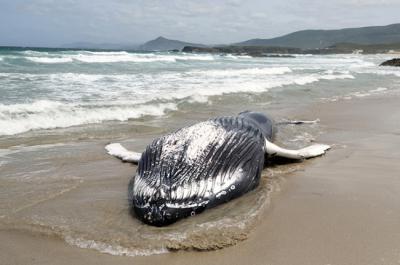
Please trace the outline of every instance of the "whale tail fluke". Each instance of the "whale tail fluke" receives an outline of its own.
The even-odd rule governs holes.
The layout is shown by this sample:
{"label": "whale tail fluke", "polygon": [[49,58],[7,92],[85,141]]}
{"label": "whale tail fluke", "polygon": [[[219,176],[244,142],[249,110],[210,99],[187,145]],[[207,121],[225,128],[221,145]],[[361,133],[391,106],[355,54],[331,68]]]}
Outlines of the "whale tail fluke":
{"label": "whale tail fluke", "polygon": [[130,151],[129,151],[125,148],[119,143],[112,143],[105,146],[107,153],[120,159],[125,162],[138,163],[140,159],[142,154]]}

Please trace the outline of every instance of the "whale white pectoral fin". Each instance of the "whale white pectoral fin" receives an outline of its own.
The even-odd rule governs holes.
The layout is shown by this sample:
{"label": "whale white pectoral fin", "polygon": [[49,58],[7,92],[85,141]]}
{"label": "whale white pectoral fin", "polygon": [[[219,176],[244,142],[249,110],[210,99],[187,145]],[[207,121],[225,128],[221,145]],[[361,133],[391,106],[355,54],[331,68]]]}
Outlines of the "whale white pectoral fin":
{"label": "whale white pectoral fin", "polygon": [[267,154],[271,156],[278,156],[293,159],[305,159],[323,155],[330,147],[329,145],[321,144],[316,144],[297,150],[293,150],[287,149],[280,147],[275,144],[270,142],[266,139],[265,142],[265,146]]}
{"label": "whale white pectoral fin", "polygon": [[310,158],[318,156],[320,156],[326,153],[326,151],[330,149],[331,148],[329,145],[323,144],[315,144],[310,146],[309,146],[302,149],[298,150],[303,157],[306,158]]}
{"label": "whale white pectoral fin", "polygon": [[122,146],[121,144],[117,143],[111,143],[113,144],[108,144],[105,148],[107,151],[107,153],[120,159],[125,162],[138,163],[141,157],[141,153],[138,153],[129,151]]}

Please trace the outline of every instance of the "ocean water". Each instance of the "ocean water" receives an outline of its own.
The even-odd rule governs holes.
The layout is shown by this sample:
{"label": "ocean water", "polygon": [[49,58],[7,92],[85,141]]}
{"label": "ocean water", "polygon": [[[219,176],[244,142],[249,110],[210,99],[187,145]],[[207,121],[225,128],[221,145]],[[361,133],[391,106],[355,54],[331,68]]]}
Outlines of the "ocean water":
{"label": "ocean water", "polygon": [[257,95],[266,103],[291,104],[291,101],[304,101],[343,96],[355,92],[365,93],[382,87],[392,89],[392,80],[397,80],[400,75],[399,70],[388,68],[378,68],[377,64],[390,57],[381,55],[365,56],[359,55],[308,56],[304,55],[293,58],[253,58],[246,56],[167,53],[144,53],[80,51],[66,50],[60,51],[0,50],[0,136],[13,135],[35,130],[61,128],[118,121],[122,122],[148,116],[162,116],[171,112],[178,112],[193,104],[204,104],[217,103],[227,95],[238,94],[245,97]]}
{"label": "ocean water", "polygon": [[[313,117],[297,117],[295,111],[311,104],[343,100],[355,100],[371,96],[396,92],[400,87],[400,69],[378,66],[383,60],[391,59],[392,55],[297,55],[293,58],[253,58],[248,56],[174,53],[135,53],[123,51],[113,51],[0,49],[0,228],[25,230],[58,236],[71,245],[88,248],[115,255],[146,255],[163,253],[171,249],[215,249],[231,245],[245,238],[269,203],[271,192],[280,188],[284,175],[307,164],[276,165],[265,170],[259,188],[243,197],[194,217],[189,218],[166,228],[156,228],[141,224],[129,214],[127,198],[127,185],[136,168],[105,155],[104,145],[110,142],[120,141],[129,148],[140,152],[152,138],[192,123],[220,115],[232,115],[247,109],[270,113],[278,120],[303,118],[318,119],[318,113]],[[299,147],[312,143],[324,130],[323,120],[318,124],[281,127],[277,140],[280,144],[291,147]]]}

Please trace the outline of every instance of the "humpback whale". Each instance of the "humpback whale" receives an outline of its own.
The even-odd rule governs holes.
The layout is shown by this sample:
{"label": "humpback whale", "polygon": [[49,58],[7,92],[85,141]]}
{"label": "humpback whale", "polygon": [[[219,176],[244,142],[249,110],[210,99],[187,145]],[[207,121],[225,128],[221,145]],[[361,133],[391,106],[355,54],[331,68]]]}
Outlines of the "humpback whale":
{"label": "humpback whale", "polygon": [[303,159],[322,155],[331,147],[323,144],[315,144],[299,150],[289,150],[278,146],[273,143],[276,131],[276,123],[269,117],[261,113],[246,111],[234,116],[220,117],[197,123],[160,137],[153,140],[142,154],[127,150],[118,143],[109,144],[105,147],[109,154],[117,157],[124,161],[139,164],[136,173],[130,182],[128,196],[132,211],[144,223],[155,226],[164,226],[175,222],[183,218],[198,214],[208,209],[236,198],[252,190],[258,186],[265,159],[274,156],[280,156],[292,159]]}

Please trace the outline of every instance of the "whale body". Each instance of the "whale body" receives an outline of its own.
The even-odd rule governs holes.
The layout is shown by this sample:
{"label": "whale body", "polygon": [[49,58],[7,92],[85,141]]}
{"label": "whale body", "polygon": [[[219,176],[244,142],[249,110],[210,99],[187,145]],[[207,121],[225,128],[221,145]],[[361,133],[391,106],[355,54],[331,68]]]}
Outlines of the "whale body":
{"label": "whale body", "polygon": [[156,226],[164,226],[175,222],[180,219],[197,214],[238,197],[258,186],[264,164],[266,140],[272,141],[275,133],[274,121],[261,113],[251,112],[243,112],[236,116],[224,117],[217,118],[194,124],[153,140],[142,154],[138,163],[137,171],[129,186],[129,199],[132,209],[137,217],[145,223]]}
{"label": "whale body", "polygon": [[[273,143],[276,130],[275,122],[266,115],[257,112],[245,111],[236,116],[222,117],[213,119],[180,129],[174,132],[156,139],[149,145],[143,153],[139,153],[127,150],[120,143],[110,143],[105,148],[109,154],[127,162],[138,164],[136,175],[130,180],[128,196],[132,212],[141,220],[149,225],[160,226],[168,225],[186,217],[200,213],[205,210],[238,197],[255,188],[259,183],[265,157],[279,156],[289,159],[301,160],[320,156],[326,153],[331,147],[325,144],[315,144],[296,150],[286,149]],[[279,123],[280,125],[291,124],[314,124],[316,121],[287,121]]]}

